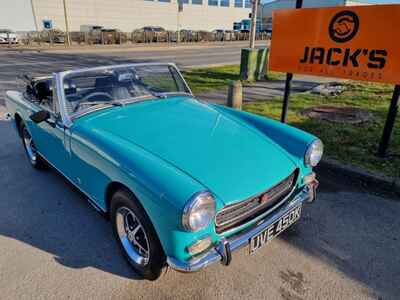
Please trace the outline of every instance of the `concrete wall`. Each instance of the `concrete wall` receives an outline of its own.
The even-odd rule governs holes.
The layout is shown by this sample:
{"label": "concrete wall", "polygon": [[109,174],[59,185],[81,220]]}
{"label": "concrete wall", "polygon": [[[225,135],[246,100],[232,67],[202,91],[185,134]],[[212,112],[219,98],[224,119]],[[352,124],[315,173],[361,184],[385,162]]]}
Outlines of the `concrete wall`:
{"label": "concrete wall", "polygon": [[6,28],[11,29],[17,31],[22,31],[31,30],[35,29],[31,6],[30,4],[30,0],[0,0],[1,5],[0,12],[0,28]]}
{"label": "concrete wall", "polygon": [[[167,3],[155,1],[135,0],[67,0],[67,6],[69,17],[69,24],[71,32],[80,30],[80,25],[99,25],[109,28],[117,28],[123,31],[129,32],[144,26],[154,25],[161,26],[169,30],[177,30],[178,9],[176,0],[171,0],[171,3]],[[182,29],[202,30],[225,29],[233,29],[233,22],[248,18],[251,9],[247,8],[235,8],[233,0],[230,1],[230,7],[208,6],[208,0],[203,0],[203,5],[184,5],[184,11],[181,13],[180,22]],[[52,19],[55,28],[65,30],[64,14],[62,0],[34,0],[34,6],[39,27],[42,28],[42,19]]]}

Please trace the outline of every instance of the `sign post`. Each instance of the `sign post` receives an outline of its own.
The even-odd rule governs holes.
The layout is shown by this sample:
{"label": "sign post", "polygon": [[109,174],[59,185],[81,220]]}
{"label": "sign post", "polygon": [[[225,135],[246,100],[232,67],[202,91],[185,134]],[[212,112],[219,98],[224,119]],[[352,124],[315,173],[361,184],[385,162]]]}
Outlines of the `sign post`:
{"label": "sign post", "polygon": [[[287,119],[287,115],[289,103],[289,99],[291,88],[291,82],[293,78],[293,73],[287,73],[286,76],[285,88],[284,92],[283,105],[281,116],[281,121],[282,123],[286,123]],[[303,0],[296,0],[296,9],[302,8]]]}
{"label": "sign post", "polygon": [[387,156],[386,155],[390,140],[395,123],[396,117],[398,111],[400,94],[400,85],[396,85],[394,89],[394,90],[388,114],[383,133],[380,143],[378,152],[378,156],[383,157]]}
{"label": "sign post", "polygon": [[[269,65],[270,70],[287,73],[281,121],[286,123],[291,81],[294,73],[327,77],[334,77],[354,80],[395,84],[395,88],[379,148],[378,155],[382,157],[386,155],[399,106],[400,90],[400,42],[393,38],[397,33],[399,27],[400,11],[400,5],[373,5],[369,6],[339,7],[300,9],[286,9],[273,11],[273,38],[271,42],[271,49]],[[297,1],[298,5],[302,1]]]}
{"label": "sign post", "polygon": [[47,33],[49,37],[49,43],[51,47],[53,43],[53,36],[52,34],[53,24],[52,20],[48,19],[44,19],[43,21],[42,19],[43,27]]}

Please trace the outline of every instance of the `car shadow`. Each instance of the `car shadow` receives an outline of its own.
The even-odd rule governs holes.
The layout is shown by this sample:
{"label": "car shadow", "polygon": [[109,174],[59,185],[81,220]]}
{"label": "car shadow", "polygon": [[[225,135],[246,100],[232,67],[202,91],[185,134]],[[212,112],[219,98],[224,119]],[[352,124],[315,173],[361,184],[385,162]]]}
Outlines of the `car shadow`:
{"label": "car shadow", "polygon": [[2,139],[0,146],[0,177],[1,196],[0,205],[1,216],[0,221],[0,235],[23,242],[53,255],[56,261],[66,267],[77,269],[92,267],[126,278],[135,279],[142,279],[130,267],[121,254],[112,233],[110,223],[92,208],[83,195],[55,170],[38,171],[33,169],[28,162],[18,136],[13,130],[11,122],[0,120],[0,135]]}
{"label": "car shadow", "polygon": [[[370,289],[375,295],[377,299],[397,299],[400,291],[398,283],[400,279],[400,259],[396,249],[400,248],[399,230],[400,226],[400,207],[398,201],[392,201],[397,196],[389,194],[374,195],[370,193],[376,190],[344,176],[339,177],[333,172],[320,169],[318,174],[320,179],[319,198],[311,205],[306,205],[300,222],[292,229],[283,234],[280,238],[292,246],[341,272],[348,278],[354,279]],[[306,278],[308,274],[304,274],[302,270],[294,270]]]}

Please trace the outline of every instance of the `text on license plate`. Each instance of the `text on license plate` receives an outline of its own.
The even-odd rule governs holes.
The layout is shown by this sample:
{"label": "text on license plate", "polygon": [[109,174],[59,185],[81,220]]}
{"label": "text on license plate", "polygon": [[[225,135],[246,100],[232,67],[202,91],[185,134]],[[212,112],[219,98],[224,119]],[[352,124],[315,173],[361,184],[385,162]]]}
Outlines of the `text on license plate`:
{"label": "text on license plate", "polygon": [[251,254],[276,237],[299,219],[301,215],[301,204],[287,213],[268,227],[263,231],[250,239],[250,254]]}

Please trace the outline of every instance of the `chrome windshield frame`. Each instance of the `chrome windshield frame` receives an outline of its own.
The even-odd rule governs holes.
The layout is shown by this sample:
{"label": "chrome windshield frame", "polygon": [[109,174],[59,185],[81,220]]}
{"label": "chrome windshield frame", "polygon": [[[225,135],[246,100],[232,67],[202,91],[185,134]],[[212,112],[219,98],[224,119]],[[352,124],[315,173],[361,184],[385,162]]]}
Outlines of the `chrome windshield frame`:
{"label": "chrome windshield frame", "polygon": [[[66,98],[63,86],[63,83],[66,76],[73,74],[77,74],[86,72],[91,71],[100,71],[112,68],[127,68],[132,67],[159,66],[165,66],[169,67],[174,68],[177,73],[182,81],[189,95],[194,96],[191,90],[183,76],[177,66],[173,63],[134,63],[130,64],[126,64],[110,65],[98,67],[92,67],[53,73],[53,78],[55,83],[56,93],[57,101],[58,99],[59,110],[62,120],[64,126],[68,128],[72,126],[75,118],[71,116],[67,113],[66,102]],[[111,106],[103,106],[88,112],[85,112],[85,114],[96,111],[100,109],[107,108]],[[169,93],[165,93],[166,95]]]}

